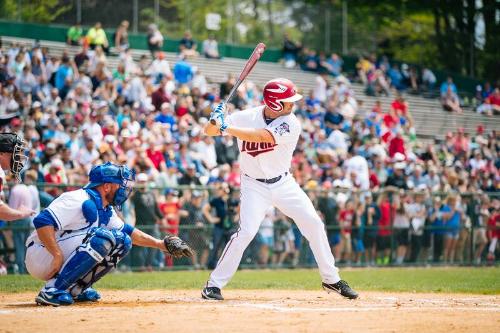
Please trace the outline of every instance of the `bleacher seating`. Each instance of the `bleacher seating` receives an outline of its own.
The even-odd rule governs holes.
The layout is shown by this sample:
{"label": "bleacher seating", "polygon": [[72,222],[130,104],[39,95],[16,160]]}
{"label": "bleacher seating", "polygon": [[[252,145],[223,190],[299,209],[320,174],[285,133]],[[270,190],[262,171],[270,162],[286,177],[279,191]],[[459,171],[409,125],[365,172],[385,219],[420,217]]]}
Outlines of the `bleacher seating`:
{"label": "bleacher seating", "polygon": [[[414,121],[417,134],[420,138],[429,139],[435,137],[441,138],[449,131],[456,131],[458,127],[464,128],[465,132],[473,134],[478,125],[483,125],[486,130],[500,129],[500,118],[484,116],[476,113],[471,108],[465,108],[463,114],[453,114],[443,110],[438,99],[430,99],[416,95],[406,94],[405,97],[410,105],[410,110]],[[291,80],[306,94],[313,88],[316,74],[302,71],[297,69],[288,69],[276,63],[264,62],[260,61],[255,67],[248,78],[257,84],[262,85],[273,77],[284,77]],[[226,78],[228,73],[239,74],[245,63],[244,59],[225,58],[221,60],[207,59],[200,57],[195,59],[190,59],[189,62],[195,66],[212,82],[222,82]],[[364,88],[361,84],[353,83],[352,87],[356,94],[356,98],[364,102],[362,113],[371,110],[376,100],[380,100],[384,110],[388,110],[393,97],[373,97],[365,95]],[[71,56],[79,51],[80,47],[72,47],[63,43],[40,40],[42,46],[48,47],[50,54],[59,55],[66,49]],[[16,42],[31,46],[34,40],[2,36],[2,42]],[[119,60],[116,54],[108,57],[109,67],[115,68]],[[172,67],[177,60],[177,56],[174,52],[165,54]],[[142,54],[149,54],[148,50],[133,50],[132,55],[137,61]]]}

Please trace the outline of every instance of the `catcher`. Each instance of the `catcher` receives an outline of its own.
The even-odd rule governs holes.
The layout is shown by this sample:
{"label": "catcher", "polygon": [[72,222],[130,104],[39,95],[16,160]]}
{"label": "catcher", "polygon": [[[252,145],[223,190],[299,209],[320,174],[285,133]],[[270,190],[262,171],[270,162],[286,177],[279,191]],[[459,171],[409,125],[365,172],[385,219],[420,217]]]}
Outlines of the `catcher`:
{"label": "catcher", "polygon": [[55,306],[72,304],[76,301],[83,302],[95,302],[101,298],[98,292],[92,288],[93,284],[116,267],[117,263],[128,253],[133,245],[157,248],[175,257],[191,257],[193,253],[190,247],[178,237],[169,235],[162,240],[153,237],[130,225],[126,224],[117,216],[115,209],[120,210],[132,191],[132,184],[135,179],[135,172],[126,166],[107,163],[93,167],[89,175],[89,183],[82,189],[64,193],[56,199],[33,220],[36,229],[27,240],[26,266],[28,271],[33,277],[47,281],[35,300],[37,304]]}

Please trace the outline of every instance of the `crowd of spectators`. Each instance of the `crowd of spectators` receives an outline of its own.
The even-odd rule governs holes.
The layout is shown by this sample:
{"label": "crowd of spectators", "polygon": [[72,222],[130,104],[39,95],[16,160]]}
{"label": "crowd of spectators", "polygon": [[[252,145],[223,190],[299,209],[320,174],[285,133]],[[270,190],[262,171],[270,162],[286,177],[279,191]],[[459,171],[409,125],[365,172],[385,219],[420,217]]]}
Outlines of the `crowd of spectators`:
{"label": "crowd of spectators", "polygon": [[[387,56],[378,57],[374,54],[360,56],[355,66],[355,72],[349,76],[365,85],[365,93],[370,96],[391,96],[395,94],[408,93],[434,97],[439,96],[443,109],[450,112],[463,113],[463,104],[472,105],[478,113],[489,115],[500,114],[500,88],[491,86],[489,82],[477,86],[475,96],[470,100],[466,96],[465,100],[461,99],[453,79],[449,77],[439,86],[436,92],[437,80],[436,76],[430,68],[425,67],[420,70],[415,66],[411,66],[405,63],[400,64],[396,63],[391,64]],[[305,71],[338,77],[343,74],[343,59],[335,52],[328,56],[325,52],[317,52],[316,50],[303,47],[301,43],[292,41],[289,34],[285,34],[282,51],[284,67],[293,68],[298,67]]]}
{"label": "crowd of spectators", "polygon": [[[94,40],[95,47],[82,43],[76,52],[55,55],[39,45],[4,45],[0,53],[0,126],[2,131],[14,131],[23,137],[29,146],[29,161],[24,178],[41,184],[39,194],[34,194],[44,207],[54,197],[77,186],[64,184],[85,184],[91,165],[109,161],[128,165],[137,171],[138,189],[120,212],[127,223],[148,225],[151,233],[171,232],[185,237],[197,250],[197,257],[187,263],[197,267],[212,267],[238,223],[239,185],[240,186],[237,141],[228,136],[214,138],[203,136],[202,129],[212,108],[229,93],[236,80],[230,74],[223,83],[209,84],[204,76],[190,64],[188,55],[181,51],[194,49],[187,45],[181,49],[177,63],[170,64],[163,53],[152,48],[152,55],[135,59],[127,46],[126,30],[128,25],[125,20],[114,39],[121,47],[116,68],[110,66],[105,50],[109,45]],[[372,110],[361,113],[364,104],[357,100],[349,80],[343,74],[339,57],[324,60],[339,74],[333,78],[323,71],[318,74],[315,87],[297,106],[295,112],[303,127],[293,159],[291,171],[298,182],[307,190],[325,221],[331,246],[336,258],[346,263],[382,264],[424,261],[430,258],[437,262],[461,261],[471,247],[465,246],[472,238],[475,253],[468,255],[477,262],[495,256],[499,222],[500,200],[495,194],[499,189],[499,149],[496,131],[486,134],[481,126],[472,134],[461,129],[447,134],[445,139],[425,144],[417,140],[411,116],[411,107],[402,95],[397,95],[387,111],[378,102]],[[245,255],[243,263],[274,265],[313,263],[313,259],[295,225],[280,213],[270,209],[254,242]],[[157,251],[137,249],[122,264],[146,270],[177,264]],[[247,79],[240,87],[229,109],[243,109],[261,104],[262,88]],[[9,232],[2,232],[7,248],[14,247]],[[12,263],[24,253],[4,256]],[[68,34],[69,42],[73,40],[77,32]],[[431,196],[431,192],[442,192],[443,196]],[[474,193],[460,197],[459,193]]]}

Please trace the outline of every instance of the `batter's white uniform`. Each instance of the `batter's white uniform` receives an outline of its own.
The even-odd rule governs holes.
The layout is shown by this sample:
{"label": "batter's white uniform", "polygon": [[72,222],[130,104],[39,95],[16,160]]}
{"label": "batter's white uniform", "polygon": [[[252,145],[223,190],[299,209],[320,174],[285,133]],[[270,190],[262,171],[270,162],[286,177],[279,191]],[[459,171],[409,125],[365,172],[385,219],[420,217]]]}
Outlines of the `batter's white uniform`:
{"label": "batter's white uniform", "polygon": [[[258,107],[234,113],[227,117],[227,125],[245,128],[267,129],[273,136],[276,144],[247,142],[237,139],[240,152],[241,189],[240,227],[227,244],[208,282],[208,287],[215,287],[222,288],[227,284],[238,268],[244,251],[256,234],[268,208],[272,205],[294,220],[301,232],[309,242],[311,248],[319,268],[323,283],[337,283],[340,279],[330,248],[323,224],[309,198],[295,181],[289,171],[293,154],[301,131],[301,125],[294,114],[278,117],[269,124],[265,123],[263,111],[265,106]],[[282,176],[279,180],[272,184],[263,183],[255,179],[271,179]]]}
{"label": "batter's white uniform", "polygon": [[[99,218],[92,224],[88,223],[82,213],[82,203],[90,198],[87,192],[83,189],[73,191],[64,193],[56,199],[46,208],[55,220],[57,225],[57,229],[55,234],[56,240],[64,256],[64,262],[66,262],[70,256],[82,242],[90,228],[99,226]],[[26,243],[27,249],[25,263],[28,271],[32,276],[43,280],[47,275],[50,270],[53,257],[42,244],[35,229],[29,237]],[[124,226],[124,222],[119,218],[114,210],[110,220],[106,226],[101,226],[111,230],[114,229],[122,230]]]}

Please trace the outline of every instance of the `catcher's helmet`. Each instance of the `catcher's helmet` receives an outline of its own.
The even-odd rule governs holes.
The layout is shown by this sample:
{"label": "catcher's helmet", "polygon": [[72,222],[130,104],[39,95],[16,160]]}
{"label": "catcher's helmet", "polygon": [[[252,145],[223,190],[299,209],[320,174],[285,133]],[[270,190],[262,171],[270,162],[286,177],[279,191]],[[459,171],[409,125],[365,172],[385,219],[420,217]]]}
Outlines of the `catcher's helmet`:
{"label": "catcher's helmet", "polygon": [[295,85],[290,80],[282,78],[278,78],[270,81],[265,84],[263,92],[263,97],[265,105],[275,112],[281,112],[283,109],[283,104],[280,102],[294,102],[300,100],[303,96],[297,93]]}
{"label": "catcher's helmet", "polygon": [[89,183],[83,188],[93,188],[105,183],[115,183],[120,185],[120,188],[116,191],[113,202],[112,204],[120,210],[122,205],[128,198],[132,190],[131,182],[135,181],[135,171],[129,168],[125,165],[118,165],[108,162],[107,163],[95,166],[91,170],[89,174]]}

